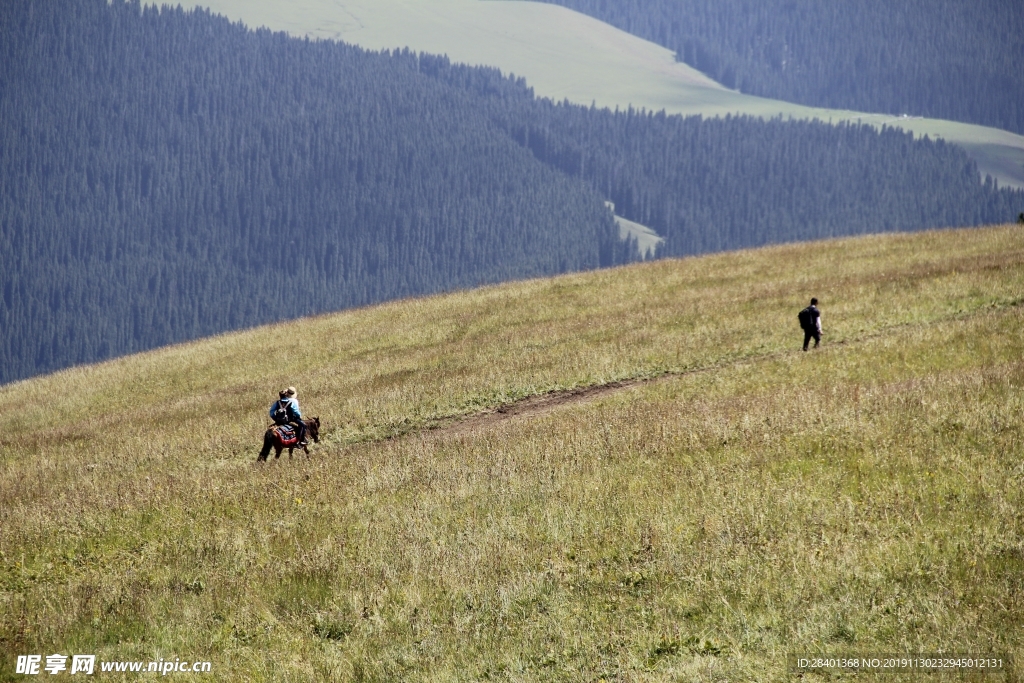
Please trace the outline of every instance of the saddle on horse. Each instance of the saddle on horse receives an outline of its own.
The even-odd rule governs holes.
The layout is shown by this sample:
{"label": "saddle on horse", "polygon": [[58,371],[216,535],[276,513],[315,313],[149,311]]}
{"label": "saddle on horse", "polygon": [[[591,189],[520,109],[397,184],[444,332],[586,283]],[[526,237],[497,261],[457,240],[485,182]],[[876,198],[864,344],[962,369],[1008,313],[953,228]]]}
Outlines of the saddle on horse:
{"label": "saddle on horse", "polygon": [[291,447],[298,444],[298,431],[297,427],[291,424],[285,424],[283,425],[277,425],[271,428],[276,434],[282,446],[287,447]]}

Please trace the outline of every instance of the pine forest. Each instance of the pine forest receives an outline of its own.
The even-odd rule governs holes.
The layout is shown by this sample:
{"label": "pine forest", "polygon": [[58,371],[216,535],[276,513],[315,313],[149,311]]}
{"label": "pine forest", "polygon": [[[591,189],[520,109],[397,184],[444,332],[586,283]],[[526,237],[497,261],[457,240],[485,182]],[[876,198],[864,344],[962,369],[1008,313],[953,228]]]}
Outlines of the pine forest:
{"label": "pine forest", "polygon": [[526,84],[492,69],[451,64],[446,58],[403,51],[376,53],[336,42],[299,40],[265,30],[253,31],[210,13],[103,0],[6,0],[0,11],[0,383],[221,332],[402,297],[621,264],[640,257],[634,244],[622,240],[605,200],[622,216],[649,225],[665,239],[658,255],[675,256],[839,235],[1006,222],[1024,210],[1024,194],[984,181],[961,149],[892,130],[750,118],[688,119],[641,111],[608,111],[537,99]]}

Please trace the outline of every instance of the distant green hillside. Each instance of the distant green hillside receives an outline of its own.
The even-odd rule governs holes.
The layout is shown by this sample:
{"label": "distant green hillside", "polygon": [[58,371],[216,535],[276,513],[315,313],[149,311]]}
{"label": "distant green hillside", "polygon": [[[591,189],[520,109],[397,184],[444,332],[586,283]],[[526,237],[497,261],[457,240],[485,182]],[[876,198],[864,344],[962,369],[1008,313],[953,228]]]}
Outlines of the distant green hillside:
{"label": "distant green hillside", "polygon": [[202,6],[254,27],[265,26],[297,35],[344,40],[371,49],[404,47],[435,54],[446,54],[456,62],[492,65],[526,78],[539,96],[604,107],[632,107],[686,114],[720,115],[740,113],[766,117],[816,118],[831,122],[849,121],[894,126],[962,145],[977,162],[982,174],[992,174],[1001,184],[1024,188],[1024,136],[992,128],[950,121],[811,107],[746,95],[725,88],[689,66],[675,61],[675,52],[636,37],[587,16],[552,5],[523,1],[445,0],[309,0],[299,4],[274,0],[190,0],[185,6]]}
{"label": "distant green hillside", "polygon": [[570,0],[545,0],[588,14],[672,50],[681,60],[729,87],[745,93],[811,105],[924,116],[968,122],[1024,133],[1024,10],[1014,0],[847,0],[839,3],[820,0]]}
{"label": "distant green hillside", "polygon": [[[948,653],[1024,658],[1024,495],[1020,454],[1024,449],[1024,247],[1020,226],[866,237],[649,263],[404,301],[240,332],[0,387],[0,679],[13,680],[18,655],[92,654],[102,661],[209,661],[212,673],[174,679],[212,681],[532,681],[793,680],[787,654]],[[304,412],[321,417],[326,431],[310,456],[254,464],[271,400],[287,385],[296,385]],[[803,354],[796,314],[811,295],[820,297],[825,334],[822,348]],[[885,676],[885,681],[923,681],[917,673]],[[836,680],[833,676],[805,674],[800,681]]]}

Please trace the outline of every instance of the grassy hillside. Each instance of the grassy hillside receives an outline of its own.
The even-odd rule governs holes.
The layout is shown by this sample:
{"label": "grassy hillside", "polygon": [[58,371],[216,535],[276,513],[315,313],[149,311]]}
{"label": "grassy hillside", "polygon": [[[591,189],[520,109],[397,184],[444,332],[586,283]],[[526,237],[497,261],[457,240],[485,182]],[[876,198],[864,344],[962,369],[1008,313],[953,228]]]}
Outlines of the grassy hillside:
{"label": "grassy hillside", "polygon": [[943,120],[908,118],[805,106],[742,94],[724,87],[685,64],[676,62],[673,52],[584,15],[556,6],[525,1],[437,0],[308,0],[298,3],[269,0],[190,0],[185,7],[201,6],[253,27],[265,26],[299,36],[342,40],[375,50],[407,46],[416,51],[447,55],[459,63],[491,65],[525,78],[540,96],[587,105],[645,108],[653,111],[714,116],[739,113],[765,117],[779,116],[839,122],[848,121],[894,126],[961,144],[977,162],[982,174],[992,174],[1001,184],[1024,188],[1024,136],[986,127]]}
{"label": "grassy hillside", "polygon": [[849,0],[841,4],[807,0],[643,0],[545,0],[588,15],[670,49],[683,61],[728,87],[755,95],[816,106],[916,115],[974,123],[1024,134],[1024,110],[1019,106],[1024,90],[1024,12],[1003,0],[902,0],[899,5],[871,0]]}
{"label": "grassy hillside", "polygon": [[[511,680],[522,681],[787,680],[787,652],[997,652],[1020,656],[1024,622],[1024,499],[1024,232],[1009,227],[860,238],[646,264],[400,302],[220,337],[0,387],[0,679],[11,679],[17,654],[84,653],[106,660],[209,660],[214,669],[201,680]],[[278,387],[296,384],[305,412],[321,416],[328,430],[312,456],[254,465],[266,411]],[[801,354],[796,312],[812,294],[821,299],[826,336],[821,350]]]}

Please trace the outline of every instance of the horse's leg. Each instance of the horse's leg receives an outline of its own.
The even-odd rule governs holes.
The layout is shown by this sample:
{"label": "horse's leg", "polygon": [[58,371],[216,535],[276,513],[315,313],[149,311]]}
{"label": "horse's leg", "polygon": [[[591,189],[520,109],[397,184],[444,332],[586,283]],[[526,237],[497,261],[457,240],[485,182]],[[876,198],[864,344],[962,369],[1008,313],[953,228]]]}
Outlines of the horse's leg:
{"label": "horse's leg", "polygon": [[274,449],[275,447],[275,459],[279,459],[281,455],[283,448],[282,446],[275,444]]}
{"label": "horse's leg", "polygon": [[263,447],[259,454],[257,462],[266,461],[272,447],[272,439],[271,434],[267,432],[264,437]]}

